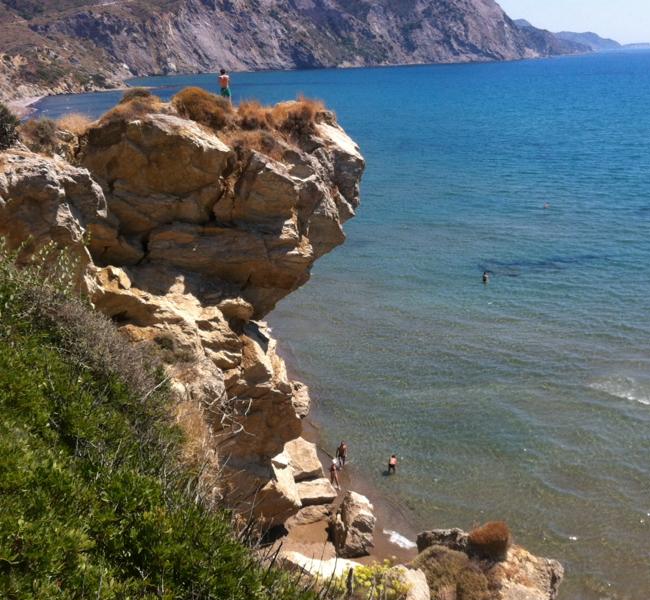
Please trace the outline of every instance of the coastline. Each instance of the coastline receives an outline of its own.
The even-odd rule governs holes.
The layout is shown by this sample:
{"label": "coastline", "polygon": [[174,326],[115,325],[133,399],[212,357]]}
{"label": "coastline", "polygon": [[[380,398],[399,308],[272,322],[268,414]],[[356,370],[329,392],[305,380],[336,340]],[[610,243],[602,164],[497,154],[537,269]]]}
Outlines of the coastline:
{"label": "coastline", "polygon": [[[339,474],[341,488],[336,499],[330,506],[334,512],[347,491],[353,491],[367,497],[373,506],[376,519],[374,535],[374,548],[370,555],[353,560],[362,564],[370,564],[388,559],[397,564],[405,564],[413,560],[418,554],[415,542],[419,529],[414,525],[415,518],[402,507],[391,501],[384,493],[353,465],[348,465]],[[282,546],[287,550],[294,550],[314,558],[335,558],[328,532],[328,520],[324,519],[315,523],[290,527]],[[324,447],[322,436],[322,427],[318,421],[318,412],[319,400],[311,394],[311,406],[310,413],[303,421],[301,437],[317,446],[318,454],[325,472],[333,456],[334,451]],[[279,342],[278,353],[285,363],[290,378],[303,381],[282,341]],[[349,450],[354,456],[354,445]]]}
{"label": "coastline", "polygon": [[39,96],[33,96],[16,99],[7,102],[7,106],[19,119],[24,119],[36,112],[36,108],[33,106],[46,97],[44,94]]}

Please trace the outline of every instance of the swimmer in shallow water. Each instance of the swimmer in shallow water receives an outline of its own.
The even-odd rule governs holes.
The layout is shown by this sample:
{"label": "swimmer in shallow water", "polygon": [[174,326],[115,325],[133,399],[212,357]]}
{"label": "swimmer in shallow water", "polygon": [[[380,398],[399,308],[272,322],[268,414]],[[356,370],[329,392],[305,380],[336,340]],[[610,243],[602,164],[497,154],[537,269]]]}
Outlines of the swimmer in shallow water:
{"label": "swimmer in shallow water", "polygon": [[484,271],[482,277],[482,282],[485,284],[489,283],[490,275],[487,271]]}

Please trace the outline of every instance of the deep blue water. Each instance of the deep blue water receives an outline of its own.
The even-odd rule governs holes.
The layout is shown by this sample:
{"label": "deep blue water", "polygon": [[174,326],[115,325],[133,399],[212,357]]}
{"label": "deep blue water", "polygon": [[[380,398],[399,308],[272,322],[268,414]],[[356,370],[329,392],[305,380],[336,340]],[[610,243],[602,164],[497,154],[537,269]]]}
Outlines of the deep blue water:
{"label": "deep blue water", "polygon": [[[316,417],[324,426],[324,443],[332,449],[340,439],[347,439],[355,467],[397,503],[409,508],[417,527],[469,526],[485,519],[502,518],[510,523],[518,540],[535,552],[561,559],[567,568],[563,599],[650,599],[650,52],[628,52],[515,63],[242,74],[233,75],[235,97],[277,101],[303,94],[323,98],[361,147],[368,164],[359,216],[347,225],[348,243],[318,263],[311,282],[281,304],[269,318],[299,377],[310,384],[317,399]],[[96,116],[119,99],[119,93],[46,99],[39,107],[49,117],[76,110]],[[146,79],[165,99],[187,84],[216,88],[214,75]],[[400,474],[387,480],[381,473],[392,451],[400,456]],[[480,283],[483,270],[493,272],[488,287]]]}

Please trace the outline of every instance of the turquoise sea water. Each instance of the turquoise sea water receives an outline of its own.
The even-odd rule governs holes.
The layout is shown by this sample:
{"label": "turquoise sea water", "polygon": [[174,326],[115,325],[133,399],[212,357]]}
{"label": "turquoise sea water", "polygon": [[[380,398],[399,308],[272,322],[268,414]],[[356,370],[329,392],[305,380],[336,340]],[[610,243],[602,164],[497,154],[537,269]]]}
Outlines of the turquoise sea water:
{"label": "turquoise sea water", "polygon": [[[276,102],[301,92],[324,99],[360,146],[368,162],[359,216],[347,225],[348,243],[317,264],[311,283],[281,303],[269,319],[290,357],[295,374],[311,385],[327,446],[348,440],[353,466],[397,504],[409,507],[415,527],[469,526],[489,518],[509,521],[518,541],[535,552],[562,560],[568,572],[561,596],[566,600],[650,599],[650,52],[631,52],[513,63],[233,75],[235,96]],[[48,116],[75,111],[99,114],[119,98],[119,93],[46,99],[39,107]],[[213,76],[147,78],[165,98],[186,84],[217,86]],[[398,477],[383,477],[387,457],[395,451],[401,458]],[[488,287],[480,283],[483,270],[494,273]]]}

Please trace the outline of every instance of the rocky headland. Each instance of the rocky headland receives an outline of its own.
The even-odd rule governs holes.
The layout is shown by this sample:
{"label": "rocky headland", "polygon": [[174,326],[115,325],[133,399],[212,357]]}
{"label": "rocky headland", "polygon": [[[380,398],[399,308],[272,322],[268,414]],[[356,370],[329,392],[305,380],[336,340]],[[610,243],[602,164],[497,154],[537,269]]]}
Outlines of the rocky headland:
{"label": "rocky headland", "polygon": [[[187,437],[187,459],[201,465],[203,497],[219,505],[225,504],[268,529],[283,525],[289,531],[316,523],[329,532],[317,550],[315,543],[302,553],[288,546],[280,555],[285,566],[321,576],[359,566],[355,559],[373,554],[376,519],[371,501],[356,492],[339,493],[325,476],[316,446],[303,438],[303,421],[309,412],[309,390],[303,383],[291,380],[264,318],[280,300],[308,281],[313,262],[344,242],[343,224],[355,215],[365,163],[358,147],[323,107],[307,100],[285,103],[272,109],[250,106],[238,115],[227,111],[219,128],[188,118],[182,102],[167,103],[135,97],[80,132],[58,131],[59,150],[50,156],[20,146],[0,154],[0,233],[24,261],[52,241],[77,259],[79,287],[98,311],[108,315],[134,344],[147,344],[160,356],[175,400],[175,417]],[[563,570],[557,562],[537,558],[510,543],[510,533],[497,528],[500,538],[486,542],[458,530],[428,532],[418,537],[419,556],[410,564],[396,568],[391,575],[405,581],[408,598],[554,600]],[[463,595],[461,582],[470,577],[478,592]]]}

